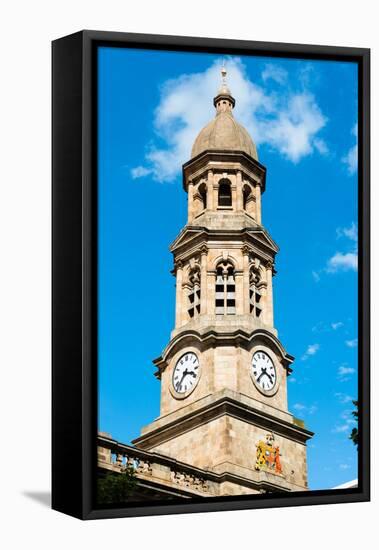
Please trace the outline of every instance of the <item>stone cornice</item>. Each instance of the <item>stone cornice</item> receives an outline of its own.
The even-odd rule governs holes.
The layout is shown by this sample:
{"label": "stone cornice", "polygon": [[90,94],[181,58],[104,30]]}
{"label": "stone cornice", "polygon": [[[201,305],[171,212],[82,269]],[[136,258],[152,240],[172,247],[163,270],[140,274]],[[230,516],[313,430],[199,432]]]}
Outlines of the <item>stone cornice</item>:
{"label": "stone cornice", "polygon": [[266,230],[261,226],[255,228],[227,229],[213,229],[202,226],[186,225],[171,245],[169,250],[177,256],[184,255],[190,249],[192,255],[194,246],[199,249],[206,244],[209,249],[209,241],[217,242],[221,242],[226,240],[232,243],[236,241],[243,242],[243,246],[250,245],[252,252],[256,253],[263,260],[272,262],[279,248]]}
{"label": "stone cornice", "polygon": [[154,429],[154,422],[151,426],[152,429],[131,442],[142,449],[148,449],[159,445],[186,432],[223,416],[227,415],[274,433],[290,439],[298,443],[305,444],[314,434],[310,431],[300,426],[270,414],[263,410],[258,409],[224,394],[217,399],[186,414],[183,409],[183,415],[179,418],[177,417],[170,421]]}
{"label": "stone cornice", "polygon": [[166,368],[171,357],[175,354],[178,347],[182,347],[188,341],[196,340],[206,348],[225,345],[229,346],[233,344],[240,347],[249,348],[258,337],[270,343],[278,351],[282,358],[282,362],[288,373],[292,372],[290,365],[294,360],[293,356],[287,353],[278,338],[271,332],[262,328],[258,328],[249,333],[241,327],[233,331],[226,331],[213,329],[206,330],[202,332],[192,329],[185,329],[178,333],[169,343],[160,357],[156,358],[153,362],[159,370],[155,375],[160,378],[161,372]]}

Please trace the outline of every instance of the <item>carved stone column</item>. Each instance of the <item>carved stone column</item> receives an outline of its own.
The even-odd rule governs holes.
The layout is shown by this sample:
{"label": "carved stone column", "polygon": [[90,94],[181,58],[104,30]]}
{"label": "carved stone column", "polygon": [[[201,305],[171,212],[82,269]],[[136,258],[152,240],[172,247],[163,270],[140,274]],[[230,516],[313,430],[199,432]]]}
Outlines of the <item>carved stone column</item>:
{"label": "carved stone column", "polygon": [[231,189],[232,203],[233,211],[236,211],[237,209],[237,189],[235,184],[233,184],[231,185]]}
{"label": "carved stone column", "polygon": [[266,265],[266,279],[267,283],[266,298],[266,306],[265,319],[267,325],[274,326],[273,307],[273,296],[272,277],[273,265],[270,260]]}
{"label": "carved stone column", "polygon": [[177,329],[182,323],[182,305],[183,290],[182,286],[183,280],[183,265],[181,261],[179,261],[175,264],[176,276],[176,306],[175,325]]}
{"label": "carved stone column", "polygon": [[244,272],[238,272],[235,274],[236,292],[236,314],[238,315],[242,315],[245,313],[244,302],[245,302],[244,295]]}
{"label": "carved stone column", "polygon": [[242,171],[238,170],[236,176],[236,192],[237,196],[236,203],[236,208],[237,212],[239,212],[243,210],[243,200],[242,181],[242,177],[241,172]]}
{"label": "carved stone column", "polygon": [[256,220],[258,224],[261,224],[262,223],[261,218],[261,189],[260,184],[257,184],[255,187],[256,203]]}
{"label": "carved stone column", "polygon": [[214,180],[214,175],[212,170],[208,170],[207,187],[207,209],[211,210],[212,212],[215,208],[214,207],[214,196],[213,192]]}
{"label": "carved stone column", "polygon": [[216,211],[218,207],[218,180],[216,183],[216,179],[214,175],[213,176],[213,191],[212,196],[213,194],[213,200],[214,210]]}
{"label": "carved stone column", "polygon": [[249,249],[246,245],[242,247],[243,259],[243,310],[244,314],[250,314],[249,301],[249,253],[250,253]]}
{"label": "carved stone column", "polygon": [[194,187],[193,182],[191,179],[188,184],[188,223],[192,222],[194,215]]}
{"label": "carved stone column", "polygon": [[204,244],[201,248],[201,264],[200,287],[201,303],[200,310],[201,314],[206,314],[208,309],[207,304],[207,257],[208,249]]}
{"label": "carved stone column", "polygon": [[208,315],[214,315],[215,313],[215,294],[216,276],[216,272],[217,271],[213,270],[207,272],[207,279],[208,283],[207,292],[207,298],[208,304],[207,311]]}

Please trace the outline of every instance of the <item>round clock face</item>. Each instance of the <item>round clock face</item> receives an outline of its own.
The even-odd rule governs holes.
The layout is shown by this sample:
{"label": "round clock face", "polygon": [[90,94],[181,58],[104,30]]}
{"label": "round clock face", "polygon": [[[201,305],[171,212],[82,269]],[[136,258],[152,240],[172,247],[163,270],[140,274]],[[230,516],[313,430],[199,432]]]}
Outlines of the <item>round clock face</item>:
{"label": "round clock face", "polygon": [[251,370],[251,374],[257,386],[264,391],[271,391],[275,387],[277,376],[275,367],[271,358],[263,351],[256,351],[252,358]]}
{"label": "round clock face", "polygon": [[177,362],[173,373],[172,382],[174,390],[180,394],[185,394],[194,388],[198,381],[200,366],[197,356],[192,352],[188,352],[180,358]]}

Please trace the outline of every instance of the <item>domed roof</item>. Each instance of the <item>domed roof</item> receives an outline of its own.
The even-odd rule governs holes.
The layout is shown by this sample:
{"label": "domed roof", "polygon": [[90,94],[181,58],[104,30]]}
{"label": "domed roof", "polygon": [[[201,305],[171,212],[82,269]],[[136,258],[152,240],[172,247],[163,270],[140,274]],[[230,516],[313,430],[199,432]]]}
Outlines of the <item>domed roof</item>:
{"label": "domed roof", "polygon": [[214,99],[214,104],[216,108],[216,117],[202,129],[195,140],[192,149],[191,156],[192,158],[207,150],[231,150],[242,151],[246,153],[256,160],[258,159],[256,146],[246,129],[234,119],[233,112],[235,101],[225,81],[226,72],[224,67],[221,72],[223,79],[222,85],[217,95]]}
{"label": "domed roof", "polygon": [[256,160],[258,160],[257,150],[255,145],[247,130],[234,119],[232,112],[219,112],[214,119],[203,128],[198,135],[193,145],[191,155],[192,158],[206,150],[236,150],[245,152]]}

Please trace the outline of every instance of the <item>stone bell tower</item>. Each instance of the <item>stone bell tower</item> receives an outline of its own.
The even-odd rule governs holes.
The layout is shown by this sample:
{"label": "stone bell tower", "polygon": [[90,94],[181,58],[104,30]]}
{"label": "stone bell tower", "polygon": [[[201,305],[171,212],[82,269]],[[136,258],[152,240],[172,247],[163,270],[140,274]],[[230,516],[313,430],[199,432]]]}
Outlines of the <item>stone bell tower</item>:
{"label": "stone bell tower", "polygon": [[247,131],[234,119],[233,112],[235,101],[226,83],[226,71],[222,68],[222,85],[213,101],[216,111],[214,119],[201,130],[193,145],[191,159],[183,165],[183,186],[188,195],[188,222],[171,246],[176,280],[176,318],[170,341],[160,357],[154,361],[161,384],[161,415],[142,430],[142,435],[133,442],[139,448],[160,453],[205,470],[217,473],[220,477],[220,495],[262,492],[305,490],[307,486],[306,442],[313,434],[287,410],[287,380],[294,358],[285,351],[274,326],[272,277],[275,273],[274,262],[278,247],[262,224],[261,199],[266,183],[266,168],[259,163],[256,147]]}

